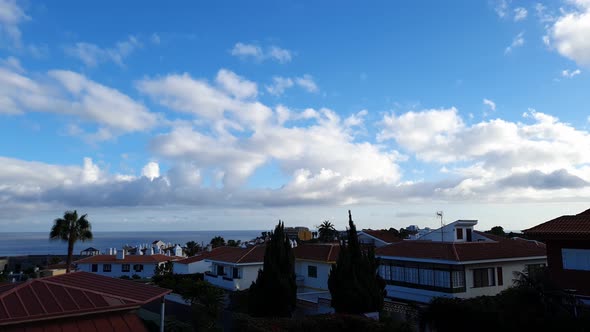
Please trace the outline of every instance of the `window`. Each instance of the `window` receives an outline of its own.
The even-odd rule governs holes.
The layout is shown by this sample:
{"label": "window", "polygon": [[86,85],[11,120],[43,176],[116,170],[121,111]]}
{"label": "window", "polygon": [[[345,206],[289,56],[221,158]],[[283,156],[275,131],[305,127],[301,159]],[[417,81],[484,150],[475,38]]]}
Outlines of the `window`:
{"label": "window", "polygon": [[240,278],[239,273],[239,268],[235,267],[233,267],[232,270],[232,278],[234,279],[238,279]]}
{"label": "window", "polygon": [[452,280],[453,282],[452,287],[455,288],[460,288],[465,287],[465,276],[464,271],[453,271],[452,274]]}
{"label": "window", "polygon": [[308,266],[308,277],[313,278],[317,278],[317,266],[309,265]]}
{"label": "window", "polygon": [[434,274],[435,280],[434,279],[435,286],[439,287],[448,288],[450,287],[450,271],[442,270],[434,270]]}
{"label": "window", "polygon": [[590,249],[574,249],[562,248],[562,255],[563,269],[576,270],[590,271]]}
{"label": "window", "polygon": [[224,272],[224,267],[221,265],[217,265],[217,275],[222,275],[226,274]]}
{"label": "window", "polygon": [[121,269],[122,272],[130,272],[130,264],[122,264]]}
{"label": "window", "polygon": [[502,267],[497,267],[497,275],[498,285],[501,286],[503,285],[503,276]]}
{"label": "window", "polygon": [[456,231],[456,236],[458,240],[462,240],[463,238],[463,229],[461,228],[457,228]]}
{"label": "window", "polygon": [[472,242],[472,230],[471,228],[467,228],[466,231],[466,241],[468,242]]}
{"label": "window", "polygon": [[420,273],[419,276],[420,280],[420,284],[432,286],[434,286],[434,270],[430,269],[420,269]]}
{"label": "window", "polygon": [[142,272],[143,270],[143,265],[141,264],[135,264],[133,268],[135,272]]}
{"label": "window", "polygon": [[98,264],[92,264],[91,267],[91,271],[94,272],[98,272]]}
{"label": "window", "polygon": [[494,286],[495,284],[495,273],[494,268],[483,268],[481,269],[474,269],[473,272],[473,288]]}
{"label": "window", "polygon": [[111,272],[112,267],[111,264],[103,264],[103,272]]}

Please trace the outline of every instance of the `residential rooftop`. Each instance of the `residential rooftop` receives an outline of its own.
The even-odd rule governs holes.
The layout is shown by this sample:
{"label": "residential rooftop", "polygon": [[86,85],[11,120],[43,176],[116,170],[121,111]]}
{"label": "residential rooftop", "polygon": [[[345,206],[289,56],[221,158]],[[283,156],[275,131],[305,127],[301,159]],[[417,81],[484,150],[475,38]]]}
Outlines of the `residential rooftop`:
{"label": "residential rooftop", "polygon": [[97,255],[83,258],[74,262],[78,264],[99,263],[146,263],[144,264],[153,263],[160,263],[168,261],[175,261],[183,258],[184,257],[170,256],[159,254],[155,254],[153,255],[127,255],[123,258],[117,258],[117,255]]}
{"label": "residential rooftop", "polygon": [[524,234],[531,237],[540,239],[549,238],[588,239],[590,236],[590,209],[587,210],[575,215],[564,215],[523,231]]}

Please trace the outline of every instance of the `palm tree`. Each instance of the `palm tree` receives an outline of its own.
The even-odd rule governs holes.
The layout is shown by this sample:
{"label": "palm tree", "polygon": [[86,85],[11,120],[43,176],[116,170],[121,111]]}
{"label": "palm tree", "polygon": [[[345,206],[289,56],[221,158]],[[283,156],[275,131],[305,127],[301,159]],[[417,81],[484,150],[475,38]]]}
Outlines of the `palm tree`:
{"label": "palm tree", "polygon": [[88,240],[92,240],[93,236],[90,222],[86,219],[87,215],[85,214],[78,218],[77,210],[65,212],[63,218],[59,218],[55,219],[50,234],[50,240],[60,240],[68,243],[68,252],[66,266],[66,273],[69,273],[71,267],[74,244],[79,240],[83,242]]}
{"label": "palm tree", "polygon": [[317,227],[318,228],[319,238],[320,241],[325,242],[333,241],[335,236],[337,232],[334,226],[330,221],[326,220],[322,223],[322,224]]}

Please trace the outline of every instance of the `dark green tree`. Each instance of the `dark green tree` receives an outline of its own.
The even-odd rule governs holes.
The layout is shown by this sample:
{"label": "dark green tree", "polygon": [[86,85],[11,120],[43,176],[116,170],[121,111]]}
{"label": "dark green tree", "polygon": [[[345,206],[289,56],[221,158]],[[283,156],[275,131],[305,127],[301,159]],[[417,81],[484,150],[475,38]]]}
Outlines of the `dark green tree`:
{"label": "dark green tree", "polygon": [[159,276],[171,275],[173,272],[173,262],[169,260],[162,264],[156,265],[155,269],[154,270],[154,275]]}
{"label": "dark green tree", "polygon": [[213,247],[214,248],[227,245],[223,237],[219,236],[215,236],[217,237],[212,238],[210,242],[210,243]]}
{"label": "dark green tree", "polygon": [[253,282],[249,290],[248,308],[252,316],[281,317],[290,317],[296,305],[296,285],[294,265],[294,255],[291,244],[284,231],[284,223],[280,221],[274,231],[270,233],[270,240],[266,244],[263,269],[259,270],[257,280]]}
{"label": "dark green tree", "polygon": [[224,295],[223,291],[206,281],[200,280],[183,280],[179,286],[179,292],[185,300],[190,302],[193,315],[192,318],[193,324],[196,331],[221,331],[216,325],[223,307]]}
{"label": "dark green tree", "polygon": [[66,273],[69,273],[71,268],[74,245],[77,241],[83,241],[92,240],[93,236],[90,222],[86,219],[87,215],[85,214],[78,218],[77,210],[65,212],[63,218],[59,218],[55,219],[49,236],[51,240],[60,240],[68,243],[68,248],[66,264]]}
{"label": "dark green tree", "polygon": [[194,241],[188,241],[185,246],[186,248],[186,254],[189,256],[194,256],[201,248],[199,244],[198,244]]}
{"label": "dark green tree", "polygon": [[318,239],[322,242],[330,242],[334,240],[334,239],[337,235],[337,231],[334,226],[330,221],[326,220],[323,223],[318,226],[317,225],[319,235]]}
{"label": "dark green tree", "polygon": [[231,239],[227,241],[227,246],[235,247],[239,247],[241,244],[241,240],[236,240],[238,241]]}
{"label": "dark green tree", "polygon": [[386,293],[384,280],[377,274],[378,266],[378,261],[375,257],[374,250],[371,246],[364,251],[359,242],[356,228],[349,209],[349,228],[347,229],[348,241],[341,241],[340,246],[340,252],[336,264],[332,266],[328,281],[328,285],[332,299],[332,306],[337,313],[359,314],[379,311],[383,308],[384,297]]}
{"label": "dark green tree", "polygon": [[501,236],[503,237],[507,235],[506,234],[502,226],[495,226],[490,229],[490,230],[484,232],[494,235]]}

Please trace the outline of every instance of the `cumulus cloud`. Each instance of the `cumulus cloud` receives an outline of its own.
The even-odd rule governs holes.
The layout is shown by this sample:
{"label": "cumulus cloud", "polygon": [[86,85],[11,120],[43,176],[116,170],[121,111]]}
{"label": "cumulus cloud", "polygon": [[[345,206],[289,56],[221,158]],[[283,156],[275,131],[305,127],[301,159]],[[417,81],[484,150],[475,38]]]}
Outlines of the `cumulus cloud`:
{"label": "cumulus cloud", "polygon": [[483,104],[488,107],[490,111],[494,111],[496,110],[496,106],[495,102],[489,99],[485,98],[483,100]]}
{"label": "cumulus cloud", "polygon": [[590,34],[590,2],[583,0],[575,0],[570,2],[574,7],[561,11],[561,15],[549,26],[547,42],[551,44],[561,55],[574,61],[582,66],[590,66],[590,39],[586,37]]}
{"label": "cumulus cloud", "polygon": [[528,14],[528,12],[525,8],[521,7],[518,7],[514,9],[514,21],[520,21],[525,20]]}
{"label": "cumulus cloud", "polygon": [[496,13],[500,18],[504,18],[508,13],[509,9],[509,4],[508,0],[496,0],[494,4],[494,9]]}
{"label": "cumulus cloud", "polygon": [[142,169],[142,176],[146,177],[152,181],[156,178],[160,177],[160,171],[159,164],[155,162],[152,161],[145,165]]}
{"label": "cumulus cloud", "polygon": [[281,95],[289,88],[294,86],[298,86],[310,93],[314,93],[320,91],[312,76],[306,73],[304,76],[291,78],[287,77],[275,76],[272,79],[272,84],[266,86],[266,90],[271,94],[277,96]]}
{"label": "cumulus cloud", "polygon": [[21,36],[22,34],[19,25],[22,23],[31,19],[17,3],[16,0],[0,0],[0,42],[2,39],[7,40],[7,44],[10,43],[14,46],[19,47],[21,46]]}
{"label": "cumulus cloud", "polygon": [[573,78],[573,77],[578,75],[581,74],[581,70],[580,69],[570,70],[566,70],[568,69],[561,71],[561,76],[565,78]]}
{"label": "cumulus cloud", "polygon": [[217,73],[216,81],[224,90],[232,95],[237,98],[245,98],[254,97],[258,94],[257,88],[257,84],[253,82],[247,80],[226,69],[222,69]]}
{"label": "cumulus cloud", "polygon": [[260,62],[266,60],[272,60],[282,64],[289,63],[292,59],[292,51],[274,45],[270,46],[263,50],[263,48],[255,44],[250,44],[239,42],[234,45],[231,51],[230,50],[231,55],[246,59],[246,58],[250,58]]}
{"label": "cumulus cloud", "polygon": [[[108,62],[112,62],[120,66],[124,66],[124,60],[138,48],[142,46],[138,39],[134,36],[130,36],[125,40],[117,42],[113,47],[103,48],[95,44],[83,42],[79,42],[73,45],[65,47],[64,51],[68,55],[76,58],[81,61],[86,65],[90,67],[94,67],[102,63]],[[154,36],[152,36],[152,42],[154,42]],[[155,35],[157,38],[159,44],[159,37]]]}
{"label": "cumulus cloud", "polygon": [[498,185],[509,187],[528,187],[536,189],[551,189],[574,188],[580,188],[589,186],[590,184],[586,181],[577,176],[571,174],[565,169],[560,169],[547,174],[537,170],[529,171],[529,172],[513,174],[498,181]]}
{"label": "cumulus cloud", "polygon": [[505,54],[509,54],[510,53],[516,48],[523,46],[525,42],[524,36],[524,32],[522,32],[515,36],[511,44],[507,47],[506,48],[504,52]]}

